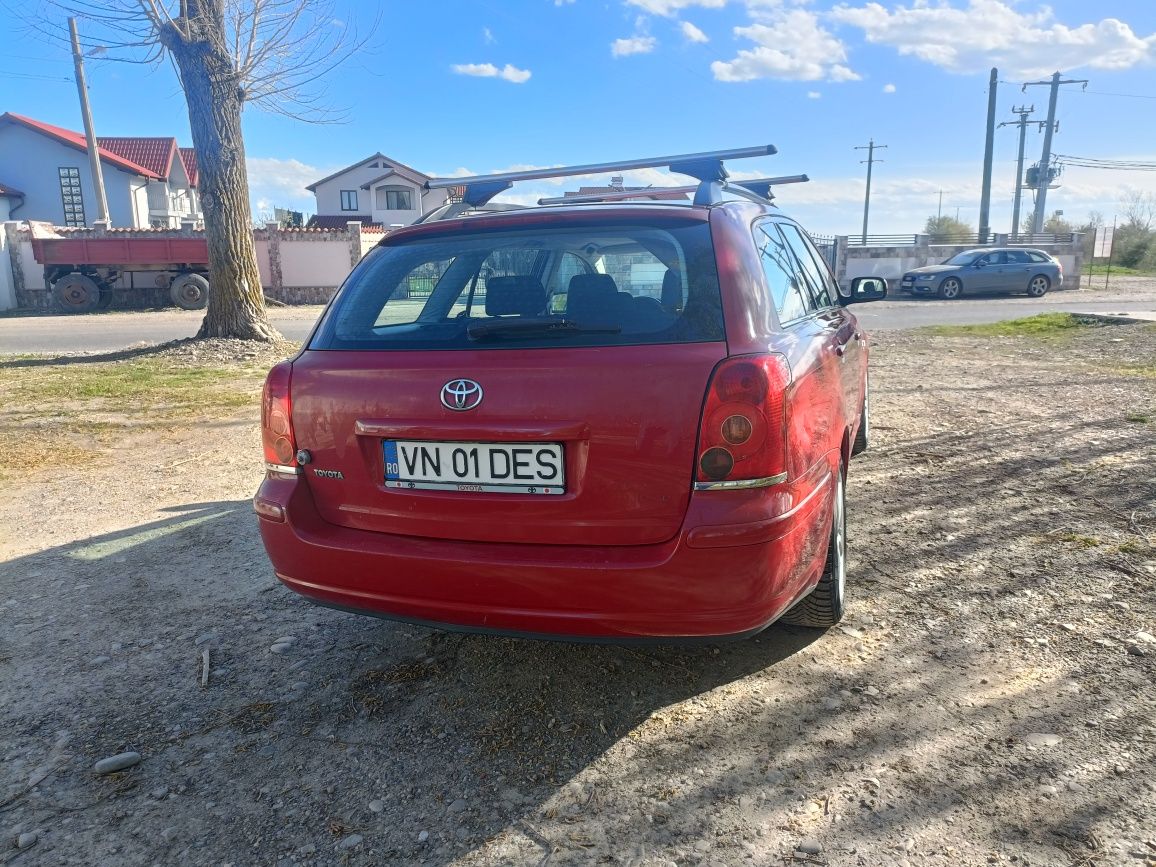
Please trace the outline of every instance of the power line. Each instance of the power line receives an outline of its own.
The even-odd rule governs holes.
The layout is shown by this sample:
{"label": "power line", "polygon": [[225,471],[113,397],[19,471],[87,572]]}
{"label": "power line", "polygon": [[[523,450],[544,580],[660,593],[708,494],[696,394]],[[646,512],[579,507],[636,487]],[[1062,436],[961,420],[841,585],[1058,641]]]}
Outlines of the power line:
{"label": "power line", "polygon": [[1117,97],[1156,100],[1156,95],[1131,94],[1127,93],[1110,92],[1106,92],[1087,90],[1083,90],[1079,93],[1094,95],[1103,95]]}
{"label": "power line", "polygon": [[1058,164],[1089,168],[1113,170],[1144,171],[1156,171],[1156,162],[1139,160],[1124,160],[1097,158],[1091,158],[1058,154],[1054,154],[1055,158]]}
{"label": "power line", "polygon": [[0,77],[4,77],[29,80],[61,81],[66,82],[72,82],[71,78],[66,77],[39,75],[41,74],[0,71]]}

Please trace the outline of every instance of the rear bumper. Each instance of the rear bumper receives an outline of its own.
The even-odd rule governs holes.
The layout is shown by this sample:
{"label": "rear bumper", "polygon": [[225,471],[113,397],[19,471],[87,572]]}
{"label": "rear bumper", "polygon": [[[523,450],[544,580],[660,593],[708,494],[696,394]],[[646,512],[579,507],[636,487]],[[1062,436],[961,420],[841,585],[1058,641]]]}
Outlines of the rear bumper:
{"label": "rear bumper", "polygon": [[[279,580],[319,604],[452,629],[578,639],[648,639],[728,637],[754,633],[777,618],[818,579],[829,527],[830,476],[824,471],[801,498],[788,491],[696,492],[686,525],[675,539],[654,546],[562,546],[467,542],[369,532],[326,523],[318,514],[307,485],[299,480],[268,476],[258,492],[260,533]],[[738,522],[724,523],[717,519],[733,506]],[[275,520],[270,505],[282,507],[284,520]],[[770,506],[759,518],[758,495]]]}

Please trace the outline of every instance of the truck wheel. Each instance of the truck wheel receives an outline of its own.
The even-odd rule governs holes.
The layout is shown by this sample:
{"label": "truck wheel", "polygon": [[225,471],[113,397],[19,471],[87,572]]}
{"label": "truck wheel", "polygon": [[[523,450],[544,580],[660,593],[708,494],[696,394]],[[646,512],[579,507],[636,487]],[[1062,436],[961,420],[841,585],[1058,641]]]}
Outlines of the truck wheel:
{"label": "truck wheel", "polygon": [[74,313],[85,313],[93,311],[99,306],[101,294],[100,286],[91,278],[78,272],[72,272],[61,277],[53,283],[53,293],[59,305],[65,312]]}
{"label": "truck wheel", "polygon": [[186,310],[195,310],[204,309],[207,304],[209,289],[209,283],[203,276],[193,273],[185,273],[174,279],[170,287],[170,296],[174,304]]}

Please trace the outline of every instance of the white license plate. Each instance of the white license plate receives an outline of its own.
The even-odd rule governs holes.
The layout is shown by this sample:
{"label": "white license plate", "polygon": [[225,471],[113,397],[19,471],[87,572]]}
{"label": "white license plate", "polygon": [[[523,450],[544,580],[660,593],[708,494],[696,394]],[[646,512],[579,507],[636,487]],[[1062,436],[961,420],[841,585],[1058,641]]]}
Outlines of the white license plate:
{"label": "white license plate", "polygon": [[565,493],[563,447],[555,443],[495,443],[406,441],[384,440],[385,484],[390,488],[557,495]]}

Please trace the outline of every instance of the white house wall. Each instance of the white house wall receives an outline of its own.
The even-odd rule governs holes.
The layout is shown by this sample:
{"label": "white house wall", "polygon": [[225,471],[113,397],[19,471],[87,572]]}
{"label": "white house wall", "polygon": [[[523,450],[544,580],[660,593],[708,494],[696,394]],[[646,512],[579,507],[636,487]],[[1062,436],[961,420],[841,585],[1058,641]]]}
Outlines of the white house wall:
{"label": "white house wall", "polygon": [[[383,185],[401,186],[413,191],[415,204],[420,202],[421,210],[401,211],[386,211],[376,209],[375,189],[364,190],[361,186],[378,178],[392,170],[392,166],[381,160],[375,160],[379,166],[367,165],[352,169],[315,187],[316,213],[324,216],[359,215],[369,216],[376,222],[380,222],[387,226],[395,223],[410,224],[422,214],[444,203],[446,199],[445,190],[422,191],[419,185],[397,174],[382,182]],[[343,211],[341,207],[340,194],[342,190],[354,190],[358,195],[358,208],[352,211]]]}
{"label": "white house wall", "polygon": [[[15,123],[0,126],[0,180],[26,194],[25,204],[13,216],[22,220],[45,221],[64,226],[65,219],[59,183],[58,167],[73,167],[79,170],[85,217],[89,225],[98,218],[96,197],[87,153],[67,145]],[[147,227],[147,198],[145,204],[143,223],[138,220],[139,206],[135,204],[133,188],[148,183],[144,178],[118,169],[104,161],[103,172],[107,199],[113,227]]]}

